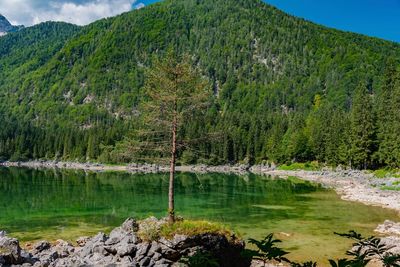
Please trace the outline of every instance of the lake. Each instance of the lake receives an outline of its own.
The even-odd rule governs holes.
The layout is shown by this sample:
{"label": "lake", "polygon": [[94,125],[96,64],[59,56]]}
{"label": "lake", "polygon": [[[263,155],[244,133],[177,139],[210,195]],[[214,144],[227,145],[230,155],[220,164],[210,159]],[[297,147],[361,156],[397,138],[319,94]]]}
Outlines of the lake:
{"label": "lake", "polygon": [[[334,191],[325,189],[318,185],[302,181],[296,178],[282,179],[251,174],[241,176],[230,174],[206,174],[178,173],[176,181],[176,206],[177,214],[189,219],[203,219],[223,223],[231,227],[243,237],[260,239],[270,233],[274,233],[283,241],[282,246],[290,251],[289,258],[295,260],[303,260],[311,259],[324,262],[329,258],[345,257],[344,251],[350,247],[351,242],[332,233],[354,230],[366,235],[373,234],[373,229],[386,219],[399,220],[398,213],[389,210],[341,200]],[[159,217],[166,216],[168,192],[168,174],[134,174],[110,172],[106,173],[88,173],[72,170],[38,170],[19,168],[0,168],[0,228],[24,242],[42,239],[55,240],[59,238],[74,241],[80,236],[94,234],[100,231],[108,231],[112,228],[121,224],[127,217],[144,218],[152,215]]]}

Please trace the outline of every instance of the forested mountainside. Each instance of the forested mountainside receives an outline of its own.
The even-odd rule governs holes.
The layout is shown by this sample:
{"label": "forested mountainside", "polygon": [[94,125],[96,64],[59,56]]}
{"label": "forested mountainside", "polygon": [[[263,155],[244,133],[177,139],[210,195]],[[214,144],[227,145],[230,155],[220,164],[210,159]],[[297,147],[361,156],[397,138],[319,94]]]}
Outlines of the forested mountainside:
{"label": "forested mountainside", "polygon": [[21,160],[35,158],[73,160],[96,160],[108,162],[136,161],[134,157],[120,156],[124,141],[138,124],[137,107],[141,100],[145,68],[150,67],[155,56],[162,56],[170,47],[180,53],[188,53],[208,78],[215,94],[213,105],[202,119],[188,122],[181,134],[186,138],[197,137],[207,132],[221,133],[215,138],[180,153],[180,162],[216,164],[246,161],[253,163],[268,160],[278,162],[316,160],[333,164],[351,164],[357,167],[385,165],[400,166],[400,143],[397,139],[400,131],[400,91],[397,72],[400,56],[400,44],[326,28],[288,15],[258,0],[167,0],[162,2],[112,18],[101,20],[82,28],[64,23],[44,23],[0,38],[0,157],[4,159]]}

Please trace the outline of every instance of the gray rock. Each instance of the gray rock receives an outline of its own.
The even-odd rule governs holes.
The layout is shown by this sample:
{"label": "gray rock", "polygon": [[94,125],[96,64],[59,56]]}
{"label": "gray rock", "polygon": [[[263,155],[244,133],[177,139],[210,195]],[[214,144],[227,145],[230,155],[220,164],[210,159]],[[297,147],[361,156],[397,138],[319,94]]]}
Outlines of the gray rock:
{"label": "gray rock", "polygon": [[138,262],[137,264],[136,260],[129,256],[128,256],[121,258],[118,262],[118,264],[121,266],[125,266],[130,267],[130,266],[134,267],[137,266]]}
{"label": "gray rock", "polygon": [[104,255],[108,254],[104,247],[104,244],[107,239],[107,236],[103,233],[98,233],[95,237],[91,238],[85,245],[85,246],[80,249],[78,253],[83,258],[87,257],[93,253],[100,253]]}
{"label": "gray rock", "polygon": [[0,266],[1,266],[6,263],[4,257],[0,255]]}
{"label": "gray rock", "polygon": [[161,259],[157,261],[156,261],[154,265],[154,267],[170,267],[172,264],[172,262],[165,259]]}
{"label": "gray rock", "polygon": [[138,231],[139,227],[139,226],[136,220],[132,218],[129,218],[122,224],[121,228],[125,231],[129,233],[136,233]]}
{"label": "gray rock", "polygon": [[146,255],[150,247],[150,244],[146,243],[141,243],[136,246],[137,250],[136,254],[136,258],[138,258],[142,256]]}
{"label": "gray rock", "polygon": [[155,252],[152,257],[153,260],[156,261],[163,259],[162,258],[162,254],[157,252]]}
{"label": "gray rock", "polygon": [[149,257],[144,257],[141,261],[140,259],[139,266],[150,266],[151,258]]}
{"label": "gray rock", "polygon": [[50,248],[51,246],[49,242],[47,241],[40,241],[36,243],[35,243],[31,252],[34,255],[39,253],[45,250],[51,249]]}
{"label": "gray rock", "polygon": [[10,264],[8,265],[14,264],[18,264],[22,263],[23,258],[21,256],[21,248],[18,240],[14,238],[10,238],[3,234],[3,235],[0,239],[0,257],[2,257],[5,264]]}
{"label": "gray rock", "polygon": [[63,240],[58,240],[57,239],[56,244],[52,249],[57,252],[60,258],[64,258],[69,256],[70,255],[75,252],[75,248],[69,243]]}
{"label": "gray rock", "polygon": [[76,241],[78,245],[78,246],[83,247],[87,244],[86,243],[90,240],[90,237],[88,237],[84,236],[86,237],[81,237],[76,240]]}
{"label": "gray rock", "polygon": [[8,234],[6,232],[1,230],[0,233],[0,238],[4,237]]}
{"label": "gray rock", "polygon": [[126,241],[124,242],[125,241],[121,242],[115,247],[116,249],[117,254],[121,257],[122,257],[134,254],[135,253],[137,248],[136,247],[135,245]]}

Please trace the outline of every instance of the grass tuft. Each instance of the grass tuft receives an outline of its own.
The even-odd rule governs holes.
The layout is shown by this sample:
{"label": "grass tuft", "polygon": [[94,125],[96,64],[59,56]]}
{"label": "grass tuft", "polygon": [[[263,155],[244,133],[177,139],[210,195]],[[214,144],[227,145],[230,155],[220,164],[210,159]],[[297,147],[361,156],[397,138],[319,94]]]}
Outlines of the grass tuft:
{"label": "grass tuft", "polygon": [[173,224],[165,224],[161,227],[160,231],[160,235],[168,239],[174,238],[173,237],[178,234],[181,235],[194,236],[207,233],[210,234],[217,234],[222,235],[230,239],[233,234],[233,232],[223,225],[218,223],[213,223],[205,221],[197,221],[183,220],[185,221],[180,221]]}
{"label": "grass tuft", "polygon": [[139,228],[138,235],[142,240],[150,242],[152,241],[156,241],[163,237],[167,239],[172,239],[175,235],[179,235],[194,236],[202,234],[217,234],[225,236],[229,240],[233,236],[233,232],[229,228],[224,225],[218,223],[214,223],[206,221],[199,221],[185,220],[177,221],[172,224],[168,223],[166,220],[162,221],[156,221],[146,220],[141,222]]}

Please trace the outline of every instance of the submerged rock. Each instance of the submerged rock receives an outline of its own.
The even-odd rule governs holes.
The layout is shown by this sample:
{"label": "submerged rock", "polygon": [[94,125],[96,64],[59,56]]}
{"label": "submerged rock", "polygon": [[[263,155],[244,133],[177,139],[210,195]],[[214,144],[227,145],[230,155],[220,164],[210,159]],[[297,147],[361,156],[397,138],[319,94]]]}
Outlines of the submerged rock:
{"label": "submerged rock", "polygon": [[138,234],[139,229],[148,230],[149,225],[154,225],[158,228],[167,221],[165,219],[159,220],[152,218],[143,221],[143,226],[130,217],[119,227],[112,230],[109,236],[102,232],[91,238],[79,238],[77,247],[63,240],[57,240],[53,246],[48,241],[41,241],[35,244],[29,252],[22,250],[17,239],[9,238],[4,233],[0,232],[0,256],[0,265],[37,266],[61,267],[66,266],[154,266],[158,267],[181,266],[187,266],[181,262],[183,258],[192,256],[198,252],[206,252],[217,260],[220,266],[239,267],[250,266],[250,261],[241,256],[244,249],[244,242],[233,237],[228,240],[226,236],[217,234],[206,233],[193,236],[175,235],[172,239],[160,238],[150,242],[141,240]]}

